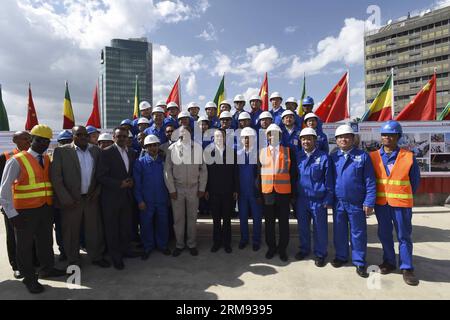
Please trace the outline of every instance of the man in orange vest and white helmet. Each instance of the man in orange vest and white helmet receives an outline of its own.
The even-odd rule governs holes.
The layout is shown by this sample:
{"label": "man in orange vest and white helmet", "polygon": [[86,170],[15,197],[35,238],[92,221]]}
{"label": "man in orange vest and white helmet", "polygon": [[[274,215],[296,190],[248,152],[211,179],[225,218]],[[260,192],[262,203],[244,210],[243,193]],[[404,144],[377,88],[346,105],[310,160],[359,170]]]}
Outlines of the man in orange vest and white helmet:
{"label": "man in orange vest and white helmet", "polygon": [[390,120],[381,127],[381,137],[382,145],[381,149],[370,153],[375,173],[377,187],[375,211],[378,222],[378,233],[383,249],[383,263],[379,266],[381,274],[388,274],[396,270],[396,261],[393,236],[393,228],[395,227],[399,244],[399,264],[403,274],[404,281],[409,285],[418,285],[419,281],[415,276],[413,270],[412,254],[413,246],[411,238],[412,228],[412,217],[413,195],[419,187],[420,179],[420,170],[413,153],[398,147],[398,142],[402,135],[402,128],[399,122]]}
{"label": "man in orange vest and white helmet", "polygon": [[[263,211],[265,219],[265,236],[268,249],[265,257],[271,260],[278,251],[280,259],[285,262],[289,259],[286,251],[289,240],[289,225],[290,203],[294,198],[297,177],[296,154],[295,150],[280,144],[282,137],[282,131],[279,126],[275,124],[271,124],[266,131],[268,146],[260,150],[259,163],[259,174],[263,204]],[[276,218],[278,218],[279,226],[279,241],[277,246],[275,228]]]}
{"label": "man in orange vest and white helmet", "polygon": [[36,125],[31,131],[32,140],[30,148],[15,155],[6,163],[2,178],[0,189],[0,202],[7,216],[15,228],[16,233],[17,259],[19,270],[24,277],[23,281],[30,293],[41,293],[45,288],[37,281],[38,277],[33,266],[32,255],[33,242],[36,242],[38,259],[42,268],[39,272],[39,278],[46,278],[57,277],[65,275],[65,271],[54,268],[53,238],[53,192],[49,177],[50,159],[46,153],[53,135],[52,131],[47,125]]}

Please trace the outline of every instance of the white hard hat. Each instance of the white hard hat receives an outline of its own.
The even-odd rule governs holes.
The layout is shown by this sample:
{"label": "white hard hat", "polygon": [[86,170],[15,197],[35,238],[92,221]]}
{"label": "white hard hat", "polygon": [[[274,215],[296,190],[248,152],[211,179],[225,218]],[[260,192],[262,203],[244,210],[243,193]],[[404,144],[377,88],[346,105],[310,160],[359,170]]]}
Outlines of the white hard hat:
{"label": "white hard hat", "polygon": [[184,118],[190,118],[190,116],[189,112],[185,111],[181,111],[178,115],[178,120]]}
{"label": "white hard hat", "polygon": [[313,136],[317,137],[317,134],[315,130],[311,128],[305,128],[301,131],[300,136],[300,137],[307,136]]}
{"label": "white hard hat", "polygon": [[337,128],[335,133],[335,137],[337,137],[341,135],[348,134],[355,134],[351,126],[347,125],[342,125]]}
{"label": "white hard hat", "polygon": [[113,138],[111,134],[107,133],[103,133],[99,135],[98,141],[113,141]]}
{"label": "white hard hat", "polygon": [[167,109],[171,108],[175,108],[179,109],[179,108],[178,104],[174,102],[170,102],[167,106]]}
{"label": "white hard hat", "polygon": [[194,102],[193,102],[189,103],[189,104],[187,108],[188,112],[191,108],[200,108],[198,104]]}
{"label": "white hard hat", "polygon": [[289,97],[285,102],[285,104],[290,103],[294,103],[298,105],[298,103],[296,99],[294,98],[296,97]]}
{"label": "white hard hat", "polygon": [[219,105],[227,104],[228,105],[231,107],[231,102],[228,100],[225,100],[221,101]]}
{"label": "white hard hat", "polygon": [[251,117],[249,113],[247,112],[242,112],[239,114],[238,121],[245,120],[251,120]]}
{"label": "white hard hat", "polygon": [[219,119],[232,118],[232,114],[228,111],[223,111],[220,115]]}
{"label": "white hard hat", "polygon": [[156,104],[156,107],[160,106],[164,106],[167,107],[167,105],[165,101],[161,100]]}
{"label": "white hard hat", "polygon": [[151,144],[160,143],[160,141],[158,137],[154,135],[149,135],[145,137],[144,142],[144,146]]}
{"label": "white hard hat", "polygon": [[282,132],[281,128],[277,125],[275,124],[271,124],[266,130],[266,135],[269,132],[275,131],[281,133],[282,133]]}
{"label": "white hard hat", "polygon": [[304,121],[305,123],[308,119],[312,118],[316,118],[318,121],[319,117],[315,114],[313,113],[309,113],[305,115],[304,117]]}
{"label": "white hard hat", "polygon": [[197,121],[197,123],[200,123],[204,121],[208,121],[209,123],[209,119],[208,118],[204,116],[200,116]]}
{"label": "white hard hat", "polygon": [[282,97],[280,93],[278,92],[273,92],[271,95],[269,100],[271,100],[275,98],[279,98],[282,99]]}
{"label": "white hard hat", "polygon": [[140,124],[150,124],[150,123],[149,119],[148,119],[144,117],[140,118],[139,118],[138,122],[138,126]]}
{"label": "white hard hat", "polygon": [[247,127],[243,129],[242,130],[240,134],[241,137],[247,137],[245,136],[252,137],[256,137],[256,132],[253,128],[249,127]]}
{"label": "white hard hat", "polygon": [[254,95],[252,96],[251,96],[249,100],[250,102],[254,100],[257,100],[262,101],[261,97],[258,95]]}
{"label": "white hard hat", "polygon": [[259,121],[260,120],[264,119],[269,118],[273,120],[273,117],[271,113],[267,111],[265,111],[261,113],[259,117]]}
{"label": "white hard hat", "polygon": [[155,107],[154,109],[153,107],[152,114],[156,113],[160,112],[158,113],[163,113],[165,112],[163,108],[159,107]]}
{"label": "white hard hat", "polygon": [[293,116],[295,115],[291,110],[287,110],[282,113],[282,118],[283,118],[288,115],[292,115]]}
{"label": "white hard hat", "polygon": [[236,95],[234,98],[234,102],[245,102],[246,100],[244,96],[245,95],[238,94],[240,95]]}
{"label": "white hard hat", "polygon": [[205,109],[212,108],[218,109],[217,108],[217,107],[215,103],[211,101],[209,102],[207,102],[205,106]]}
{"label": "white hard hat", "polygon": [[143,102],[140,102],[139,106],[139,110],[141,111],[146,110],[152,108],[151,104],[150,103],[146,101],[141,101]]}

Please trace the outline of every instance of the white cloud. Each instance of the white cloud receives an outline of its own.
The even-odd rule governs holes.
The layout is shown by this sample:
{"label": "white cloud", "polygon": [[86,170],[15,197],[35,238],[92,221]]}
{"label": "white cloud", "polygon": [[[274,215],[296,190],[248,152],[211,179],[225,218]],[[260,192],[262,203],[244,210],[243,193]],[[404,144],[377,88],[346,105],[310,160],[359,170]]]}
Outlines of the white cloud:
{"label": "white cloud", "polygon": [[286,74],[289,78],[294,79],[302,77],[305,72],[310,75],[319,73],[327,66],[332,63],[337,62],[342,63],[348,66],[355,65],[362,65],[364,61],[364,31],[366,26],[373,27],[364,21],[353,18],[345,19],[345,24],[337,37],[330,36],[318,42],[315,52],[315,55],[303,61],[300,57],[295,56],[291,66],[286,70]]}
{"label": "white cloud", "polygon": [[356,87],[352,88],[350,91],[350,114],[351,118],[353,119],[357,117],[361,118],[363,115],[365,111],[365,88],[364,83],[363,81],[358,83]]}
{"label": "white cloud", "polygon": [[[75,116],[77,123],[85,123],[91,111],[92,95],[99,69],[98,61],[100,49],[109,43],[110,39],[135,37],[151,33],[164,23],[175,23],[199,17],[208,9],[210,3],[206,0],[186,3],[180,0],[156,2],[152,0],[95,0],[89,1],[67,0],[40,1],[36,0],[4,1],[0,13],[0,28],[5,36],[0,47],[0,73],[3,83],[4,100],[11,120],[10,125],[13,130],[23,128],[26,111],[28,81],[31,82],[39,119],[61,127],[62,117],[62,105],[64,94],[64,81],[68,79]],[[200,68],[200,56],[178,56],[171,54],[167,47],[154,44],[154,83],[155,99],[165,97],[179,74],[187,76]],[[190,90],[194,90],[195,86],[191,79]]]}
{"label": "white cloud", "polygon": [[197,86],[196,77],[194,73],[191,73],[188,78],[186,86],[186,90],[188,94],[192,96],[196,94],[197,92]]}
{"label": "white cloud", "polygon": [[218,38],[216,30],[212,23],[208,22],[207,25],[206,29],[203,30],[200,34],[195,37],[200,38],[206,41],[218,41]]}
{"label": "white cloud", "polygon": [[198,98],[199,101],[205,101],[206,100],[206,96],[202,95],[201,94]]}
{"label": "white cloud", "polygon": [[266,48],[264,44],[260,44],[259,46],[253,46],[246,49],[248,59],[250,63],[252,68],[256,73],[260,73],[269,72],[273,70],[280,62],[278,50],[273,46]]}
{"label": "white cloud", "polygon": [[298,26],[287,26],[286,28],[285,26],[284,32],[287,34],[294,33],[298,28]]}

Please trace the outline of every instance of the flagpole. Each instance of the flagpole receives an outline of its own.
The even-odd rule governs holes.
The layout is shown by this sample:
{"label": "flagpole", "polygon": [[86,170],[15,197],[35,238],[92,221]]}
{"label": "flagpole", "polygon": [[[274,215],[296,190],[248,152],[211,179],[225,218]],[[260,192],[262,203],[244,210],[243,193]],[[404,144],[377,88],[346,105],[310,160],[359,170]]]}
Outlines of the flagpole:
{"label": "flagpole", "polygon": [[348,112],[349,118],[351,121],[350,108],[351,110],[350,105],[350,84],[349,69],[347,69],[347,96]]}
{"label": "flagpole", "polygon": [[394,119],[395,113],[395,102],[394,85],[394,68],[391,68],[391,78],[392,84],[391,82],[392,88],[392,112],[391,110],[392,115],[392,119]]}
{"label": "flagpole", "polygon": [[182,104],[181,93],[180,86],[181,88],[180,84],[181,80],[181,75],[179,75],[178,89],[179,97],[179,102],[180,104],[179,109],[181,112],[182,108]]}

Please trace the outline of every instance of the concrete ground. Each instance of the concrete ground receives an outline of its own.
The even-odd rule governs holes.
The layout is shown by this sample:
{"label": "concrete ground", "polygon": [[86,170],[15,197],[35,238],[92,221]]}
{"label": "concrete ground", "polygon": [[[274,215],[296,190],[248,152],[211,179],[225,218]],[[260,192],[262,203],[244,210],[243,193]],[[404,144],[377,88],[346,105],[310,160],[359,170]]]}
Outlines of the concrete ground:
{"label": "concrete ground", "polygon": [[[253,252],[250,246],[241,251],[237,247],[239,236],[238,220],[233,220],[233,254],[227,254],[222,250],[214,254],[209,252],[211,241],[212,224],[210,220],[199,220],[199,257],[192,257],[185,250],[179,258],[167,257],[156,251],[145,263],[138,258],[125,260],[126,270],[104,269],[92,266],[84,256],[80,289],[68,289],[64,279],[53,281],[41,280],[47,289],[41,295],[30,295],[20,281],[14,279],[7,259],[4,226],[1,222],[0,233],[0,299],[194,299],[198,300],[225,299],[363,299],[450,299],[450,209],[443,207],[430,207],[426,208],[415,208],[413,221],[414,259],[416,274],[421,280],[419,287],[410,287],[404,283],[400,272],[384,276],[374,273],[369,280],[358,277],[353,266],[349,264],[341,269],[334,269],[329,262],[324,268],[316,268],[313,260],[298,261],[294,259],[298,244],[295,220],[291,220],[291,239],[288,252],[291,259],[286,263],[281,262],[277,256],[271,260],[265,260],[266,246],[258,252]],[[368,221],[369,246],[368,251],[368,265],[375,265],[381,262],[382,252],[377,236],[376,218],[372,216]],[[329,261],[334,257],[331,237],[329,243]],[[332,236],[332,218],[330,214],[329,219],[329,235]]]}

